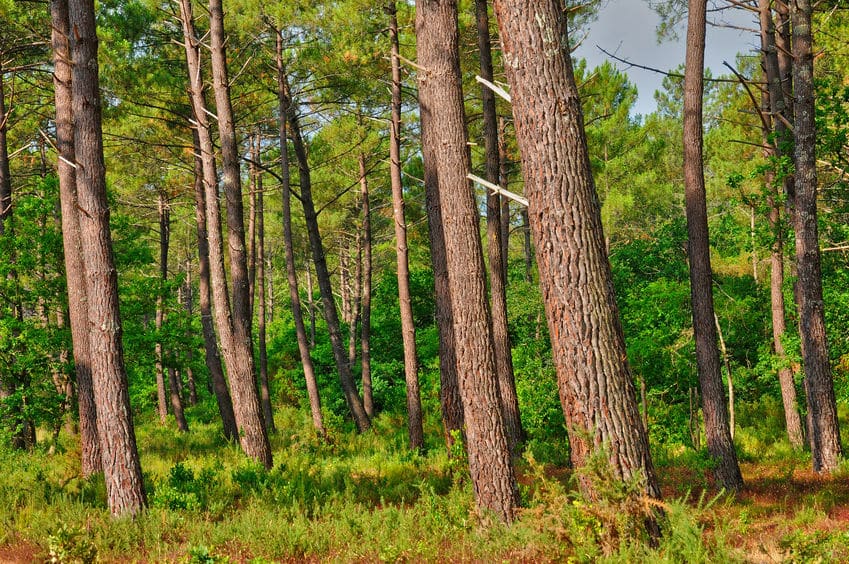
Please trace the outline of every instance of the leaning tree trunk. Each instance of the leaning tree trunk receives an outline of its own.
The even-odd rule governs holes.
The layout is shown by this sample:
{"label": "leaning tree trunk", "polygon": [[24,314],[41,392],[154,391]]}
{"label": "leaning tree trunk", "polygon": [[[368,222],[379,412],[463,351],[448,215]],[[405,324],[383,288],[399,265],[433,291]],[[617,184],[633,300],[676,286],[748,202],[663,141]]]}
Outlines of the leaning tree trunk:
{"label": "leaning tree trunk", "polygon": [[325,435],[322,417],[319,392],[313,364],[310,354],[310,347],[303,318],[294,256],[291,215],[290,171],[286,125],[290,102],[287,92],[282,56],[282,37],[279,30],[275,29],[276,43],[276,56],[278,88],[279,132],[281,177],[283,236],[289,292],[298,346],[304,373],[314,427],[321,437]]}
{"label": "leaning tree trunk", "polygon": [[305,144],[301,135],[299,120],[291,99],[285,73],[283,73],[281,86],[284,90],[283,96],[290,100],[287,104],[287,116],[298,167],[301,198],[309,240],[316,271],[316,275],[323,304],[323,312],[342,389],[349,409],[359,432],[363,432],[370,428],[371,424],[365,411],[350,368],[342,337],[338,312],[333,294],[329,272],[319,229],[317,214],[312,195],[310,171]]}
{"label": "leaning tree trunk", "polygon": [[[519,446],[524,438],[516,389],[508,327],[506,292],[506,268],[501,216],[502,208],[501,196],[488,190],[487,199],[487,245],[489,262],[491,305],[493,338],[501,406],[509,447],[514,456],[518,454]],[[498,185],[501,173],[498,136],[498,122],[494,92],[482,84],[482,100],[487,181]],[[493,69],[487,5],[487,0],[475,0],[481,77],[493,82]]]}
{"label": "leaning tree trunk", "polygon": [[794,100],[796,247],[797,270],[799,287],[798,301],[804,368],[807,381],[808,403],[812,426],[811,444],[814,471],[830,472],[836,469],[842,456],[835,396],[826,338],[817,219],[817,179],[815,145],[816,138],[811,20],[812,8],[810,0],[796,0],[790,3],[792,30]]}
{"label": "leaning tree trunk", "polygon": [[404,359],[408,423],[408,436],[411,449],[423,449],[423,434],[422,411],[418,375],[418,366],[413,315],[409,279],[409,265],[407,241],[407,230],[401,170],[400,150],[401,146],[401,79],[396,1],[392,0],[388,4],[390,23],[389,28],[391,48],[391,69],[392,75],[391,98],[390,145],[390,175],[392,194],[396,249],[397,272],[399,303],[402,337],[404,349]]}
{"label": "leaning tree trunk", "polygon": [[[802,449],[804,442],[793,373],[788,363],[783,341],[786,330],[786,320],[784,294],[784,225],[781,219],[780,197],[774,170],[768,170],[765,176],[768,191],[769,223],[773,238],[770,254],[771,269],[770,286],[771,312],[774,350],[781,366],[777,372],[782,396],[788,440],[795,449]],[[763,133],[764,155],[767,159],[779,159],[784,151],[784,143],[792,140],[785,122],[789,121],[786,110],[786,103],[781,84],[780,68],[775,40],[775,32],[770,0],[759,0],[759,13],[762,61],[768,85],[767,91],[763,93],[765,124]],[[787,177],[784,182],[792,182],[792,177]],[[770,141],[774,131],[775,139]]]}
{"label": "leaning tree trunk", "polygon": [[733,491],[739,490],[743,483],[730,431],[718,353],[712,289],[712,278],[703,166],[702,112],[706,6],[706,0],[690,0],[689,8],[684,87],[684,164],[685,200],[688,230],[688,245],[690,265],[691,299],[697,364],[700,382],[707,448],[716,461],[715,475],[720,486]]}
{"label": "leaning tree trunk", "polygon": [[[594,451],[602,450],[618,479],[627,480],[638,477],[647,496],[657,498],[660,494],[651,461],[646,433],[641,423],[607,259],[599,205],[590,167],[580,101],[570,60],[565,16],[558,0],[495,1],[506,71],[511,87],[515,127],[523,167],[528,210],[557,375],[560,398],[570,435],[571,457],[576,469],[585,466]],[[579,484],[591,498],[599,494],[586,477]]]}
{"label": "leaning tree trunk", "polygon": [[417,4],[416,23],[419,73],[419,99],[421,106],[422,141],[428,148],[425,157],[433,160],[426,166],[425,183],[435,183],[438,190],[447,255],[448,279],[455,334],[457,371],[464,408],[469,464],[477,505],[481,510],[492,511],[501,521],[509,523],[515,519],[519,498],[517,484],[508,446],[501,412],[484,273],[484,262],[479,233],[479,218],[472,188],[466,177],[470,170],[458,46],[459,38],[456,0],[419,0]]}
{"label": "leaning tree trunk", "polygon": [[[197,38],[194,29],[190,1],[181,0],[180,4],[186,54],[189,71],[191,97],[202,160],[212,293],[215,304],[215,316],[227,370],[240,443],[245,454],[270,468],[272,464],[270,445],[261,415],[254,377],[253,353],[250,336],[250,319],[239,318],[231,312],[224,262],[224,253],[214,152],[205,104]],[[235,140],[232,129],[232,116],[226,116],[229,96],[225,91],[226,100],[222,100],[217,108],[222,129],[231,130],[227,139],[229,168],[225,170],[225,191],[228,203],[228,221],[229,243],[231,254],[231,266],[236,263],[238,288],[234,293],[240,299],[236,309],[242,318],[248,314],[244,249],[244,230],[242,225],[240,185],[234,185],[238,180],[238,159],[234,171],[232,150]],[[223,15],[219,5],[212,6],[211,33],[215,55],[216,81],[219,90],[225,87],[228,81],[222,76],[223,55]]]}
{"label": "leaning tree trunk", "polygon": [[194,186],[199,265],[199,305],[204,343],[205,361],[222,421],[225,438],[229,441],[238,440],[238,431],[229,390],[222,366],[215,332],[211,301],[210,258],[206,214],[206,202],[203,157],[197,127],[193,130],[194,152]]}
{"label": "leaning tree trunk", "polygon": [[72,86],[77,197],[80,238],[86,272],[86,292],[88,303],[89,345],[99,438],[109,507],[113,515],[134,515],[141,511],[146,502],[128,392],[128,384],[121,343],[121,324],[118,301],[117,278],[110,235],[101,124],[101,113],[97,56],[98,45],[93,0],[69,0],[69,28],[75,31],[71,34]]}
{"label": "leaning tree trunk", "polygon": [[54,87],[56,114],[56,142],[59,158],[57,163],[62,221],[62,234],[68,297],[68,305],[77,391],[81,448],[81,472],[84,478],[102,470],[95,403],[91,375],[91,362],[89,348],[88,305],[86,295],[86,276],[80,239],[80,229],[77,214],[77,196],[73,131],[72,92],[71,88],[72,70],[70,63],[68,7],[67,0],[52,0],[50,5],[52,28],[52,42],[54,57]]}

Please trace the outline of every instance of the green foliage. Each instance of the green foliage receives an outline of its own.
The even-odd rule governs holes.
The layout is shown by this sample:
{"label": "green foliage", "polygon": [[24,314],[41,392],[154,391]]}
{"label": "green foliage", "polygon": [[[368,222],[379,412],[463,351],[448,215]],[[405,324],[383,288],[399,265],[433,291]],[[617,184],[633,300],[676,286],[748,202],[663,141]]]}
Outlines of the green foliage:
{"label": "green foliage", "polygon": [[70,529],[64,524],[48,537],[49,562],[59,564],[93,564],[97,559],[97,548],[87,537],[86,531],[79,529]]}

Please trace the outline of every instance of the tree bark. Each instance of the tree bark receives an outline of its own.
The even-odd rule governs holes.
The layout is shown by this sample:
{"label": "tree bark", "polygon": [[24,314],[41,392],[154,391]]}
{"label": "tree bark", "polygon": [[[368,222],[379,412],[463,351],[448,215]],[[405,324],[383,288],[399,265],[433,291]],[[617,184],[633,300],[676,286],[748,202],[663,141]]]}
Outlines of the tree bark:
{"label": "tree bark", "polygon": [[374,405],[371,372],[371,358],[370,354],[372,271],[372,236],[369,185],[366,173],[365,155],[360,153],[358,160],[361,193],[363,246],[361,314],[360,346],[361,350],[361,377],[363,396],[363,406],[366,413],[370,418],[374,416]]}
{"label": "tree bark", "polygon": [[694,336],[708,451],[716,460],[715,476],[719,485],[727,490],[738,491],[743,483],[730,431],[724,395],[715,328],[709,241],[703,166],[702,114],[706,0],[690,0],[689,9],[684,88],[684,162],[685,200],[688,230],[688,244]]}
{"label": "tree bark", "polygon": [[432,271],[434,279],[435,319],[439,335],[438,351],[440,378],[440,402],[444,436],[447,449],[451,454],[456,438],[466,443],[463,401],[459,387],[453,317],[451,309],[451,292],[448,281],[447,255],[442,213],[439,197],[439,180],[436,165],[437,156],[431,143],[425,142],[424,121],[428,118],[420,113],[420,119],[422,123],[422,144],[426,209],[428,222]]}
{"label": "tree bark", "polygon": [[[192,280],[191,261],[188,257],[185,262],[185,277],[184,284],[181,289],[182,302],[186,313],[189,319],[193,316],[193,289]],[[187,360],[189,365],[186,368],[186,374],[189,391],[189,404],[193,406],[197,404],[198,401],[196,383],[192,366],[191,365],[193,361],[194,350],[191,346],[187,351]],[[186,337],[189,342],[191,338],[191,330],[188,330]]]}
{"label": "tree bark", "polygon": [[[502,197],[488,190],[487,195],[487,247],[489,262],[491,308],[493,340],[501,406],[509,448],[514,457],[519,454],[520,445],[524,439],[514,375],[508,327],[506,292],[506,263],[504,251],[501,215]],[[494,184],[499,184],[501,170],[500,163],[497,115],[494,92],[482,84],[482,100],[487,179]],[[491,82],[494,81],[487,4],[487,0],[475,0],[481,77]]]}
{"label": "tree bark", "polygon": [[796,0],[790,3],[792,29],[792,52],[793,56],[795,165],[796,255],[799,286],[799,308],[804,368],[808,385],[808,407],[811,414],[812,428],[811,444],[814,471],[831,472],[837,468],[842,455],[835,396],[826,336],[817,219],[817,179],[815,145],[816,139],[811,20],[812,7],[810,0]]}
{"label": "tree bark", "polygon": [[[770,253],[771,274],[770,283],[771,312],[774,350],[781,364],[778,374],[782,397],[788,440],[795,449],[802,449],[804,441],[793,373],[787,362],[783,341],[786,330],[786,320],[784,294],[784,234],[779,195],[774,170],[768,169],[765,176],[768,192],[769,222],[773,237]],[[775,39],[775,30],[770,0],[759,0],[759,15],[762,59],[768,87],[763,96],[765,109],[770,114],[765,118],[769,127],[763,130],[764,154],[767,159],[779,159],[783,152],[783,144],[791,140],[786,125],[781,118],[788,119],[785,96],[781,84],[781,76]],[[792,183],[792,176],[782,180],[786,184]],[[774,131],[775,135],[774,145],[769,141]]]}
{"label": "tree bark", "polygon": [[[551,340],[561,402],[570,434],[571,458],[575,469],[584,466],[593,452],[602,448],[616,476],[623,480],[640,478],[646,495],[655,499],[660,496],[637,404],[606,253],[599,204],[591,172],[579,97],[570,60],[565,15],[558,0],[495,1],[495,11],[499,24],[505,68],[511,88],[515,128],[523,168],[530,223]],[[589,478],[580,479],[581,489],[592,499],[597,495]],[[651,530],[656,532],[656,525],[650,521]]]}
{"label": "tree bark", "polygon": [[89,348],[88,305],[86,294],[86,275],[81,246],[79,221],[77,215],[77,196],[74,145],[74,133],[71,83],[72,79],[71,56],[69,44],[68,0],[52,0],[50,4],[52,28],[52,43],[54,63],[54,87],[56,114],[56,142],[59,158],[57,162],[62,220],[62,234],[68,297],[68,310],[72,340],[77,392],[81,449],[81,472],[84,478],[102,470],[97,424],[97,418],[91,374],[91,362]]}
{"label": "tree bark", "polygon": [[387,5],[390,19],[391,66],[392,80],[391,91],[390,154],[390,177],[392,193],[399,303],[402,337],[403,342],[408,422],[408,434],[410,449],[421,450],[424,444],[421,402],[418,375],[418,365],[415,330],[409,280],[409,265],[407,239],[407,230],[401,168],[401,78],[396,1],[390,0]]}
{"label": "tree bark", "polygon": [[101,108],[97,56],[98,45],[93,0],[69,0],[70,47],[72,56],[72,87],[77,196],[79,213],[80,239],[86,271],[86,292],[88,305],[89,345],[98,430],[109,508],[113,515],[136,515],[146,503],[141,470],[135,438],[121,339],[121,323],[118,304],[117,275],[113,257],[106,192],[101,123]]}
{"label": "tree bark", "polygon": [[310,347],[303,319],[294,255],[291,218],[291,207],[290,172],[287,135],[287,116],[289,112],[290,100],[286,83],[282,57],[282,37],[279,30],[274,30],[276,38],[276,58],[278,85],[279,132],[281,175],[283,236],[287,275],[293,319],[295,324],[297,341],[303,368],[314,427],[320,436],[325,436],[318,388],[314,368],[310,354]]}
{"label": "tree bark", "polygon": [[[221,130],[230,129],[227,139],[228,153],[224,187],[228,203],[228,242],[236,287],[234,298],[238,295],[237,315],[231,312],[226,276],[214,152],[204,99],[197,38],[194,29],[190,1],[181,0],[181,19],[183,24],[185,48],[189,70],[191,95],[202,160],[212,293],[215,304],[215,316],[230,384],[236,423],[241,446],[246,455],[270,468],[272,464],[270,447],[261,414],[254,378],[253,354],[250,336],[250,318],[245,320],[248,310],[244,237],[241,209],[241,185],[233,185],[239,179],[238,162],[231,153],[236,144],[232,126],[232,116],[227,115],[229,96],[225,91],[217,108]],[[216,80],[219,90],[227,85],[223,50],[223,14],[218,6],[211,6],[211,32]]]}
{"label": "tree bark", "polygon": [[[287,103],[287,116],[298,166],[301,197],[310,244],[323,306],[323,310],[341,386],[349,409],[359,432],[363,432],[369,429],[371,424],[365,411],[349,366],[347,356],[342,338],[338,312],[332,291],[330,276],[319,229],[317,214],[313,200],[309,165],[304,141],[301,135],[298,116],[292,104]],[[285,98],[290,99],[289,90],[285,73],[282,73],[282,84]]]}
{"label": "tree bark", "polygon": [[[212,295],[210,275],[210,252],[207,226],[204,163],[199,134],[200,122],[193,130],[194,154],[194,185],[199,264],[199,305],[204,343],[205,361],[222,421],[224,436],[229,441],[238,440],[238,430],[228,386],[223,370],[215,330],[212,309]],[[209,163],[214,173],[214,161]],[[194,37],[193,24],[190,35]],[[196,50],[196,45],[189,48]]]}
{"label": "tree bark", "polygon": [[490,320],[486,295],[483,254],[480,241],[477,209],[472,188],[466,177],[470,170],[458,46],[459,42],[456,0],[419,0],[417,4],[416,25],[419,64],[423,70],[419,74],[419,100],[421,107],[422,143],[429,148],[423,155],[432,162],[425,169],[425,182],[435,184],[438,191],[446,249],[449,287],[454,328],[457,370],[464,408],[469,465],[478,509],[490,511],[503,522],[513,522],[520,499],[501,413]]}
{"label": "tree bark", "polygon": [[255,378],[252,338],[252,318],[246,257],[240,162],[230,95],[225,45],[224,20],[222,0],[209,0],[210,22],[210,41],[211,63],[222,159],[223,189],[226,198],[228,245],[232,290],[233,366],[228,366],[228,373],[236,420],[239,427],[242,446],[245,453],[270,468],[272,464],[271,449],[261,410]]}

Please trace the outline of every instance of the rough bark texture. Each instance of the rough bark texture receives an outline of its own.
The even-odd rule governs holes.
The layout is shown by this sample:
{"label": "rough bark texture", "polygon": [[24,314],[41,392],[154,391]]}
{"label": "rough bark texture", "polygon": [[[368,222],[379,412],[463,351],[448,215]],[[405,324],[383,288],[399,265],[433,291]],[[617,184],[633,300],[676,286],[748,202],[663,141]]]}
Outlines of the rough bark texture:
{"label": "rough bark texture", "polygon": [[796,253],[799,292],[798,299],[804,368],[807,381],[809,411],[811,415],[812,433],[811,440],[814,471],[830,472],[836,469],[842,456],[835,396],[826,338],[817,219],[817,180],[815,146],[815,116],[811,22],[812,7],[810,0],[796,0],[790,3],[793,40],[792,39],[794,97]]}
{"label": "rough bark texture", "polygon": [[[774,350],[782,367],[777,371],[782,396],[788,440],[795,449],[802,449],[804,441],[800,416],[797,404],[797,396],[792,369],[788,366],[783,340],[786,329],[786,315],[783,289],[784,283],[784,233],[779,195],[774,171],[768,170],[764,178],[769,191],[769,222],[773,238],[770,253],[771,274],[770,281],[771,314]],[[767,128],[763,131],[764,155],[767,159],[780,157],[783,152],[783,143],[788,140],[786,103],[781,85],[780,69],[775,41],[775,30],[770,0],[759,0],[759,14],[762,61],[769,89],[763,96]],[[770,142],[770,136],[775,133],[774,147]],[[792,177],[784,180],[792,182]]]}
{"label": "rough bark texture", "polygon": [[[351,372],[341,333],[339,317],[332,289],[330,277],[320,233],[317,214],[312,195],[311,179],[306,147],[300,132],[299,120],[293,105],[289,102],[287,109],[287,116],[298,166],[301,197],[312,255],[315,265],[317,279],[322,300],[324,317],[326,323],[343,393],[355,424],[361,433],[371,427],[370,421],[363,407],[361,399]],[[289,91],[284,73],[283,80],[285,95],[289,99]]]}
{"label": "rough bark texture", "polygon": [[81,448],[81,473],[85,478],[102,470],[95,403],[91,375],[91,362],[89,350],[88,307],[86,293],[86,276],[81,247],[79,221],[77,215],[76,173],[72,165],[75,161],[71,81],[72,73],[68,34],[69,29],[67,0],[53,0],[50,5],[52,28],[52,43],[54,58],[54,87],[56,111],[56,145],[60,157],[57,162],[62,220],[62,235],[68,295],[68,310],[73,347],[74,367],[76,378]]}
{"label": "rough bark texture", "polygon": [[252,338],[252,320],[247,267],[239,153],[230,95],[225,45],[224,16],[221,0],[209,0],[210,22],[210,43],[211,63],[222,159],[223,189],[226,198],[227,222],[227,239],[232,287],[232,364],[228,364],[228,374],[235,415],[239,428],[242,447],[247,455],[261,462],[270,468],[272,463],[272,455],[260,405],[255,378]]}
{"label": "rough bark texture", "polygon": [[[626,359],[625,345],[606,255],[598,199],[591,174],[580,102],[570,61],[565,17],[558,0],[500,2],[495,2],[506,72],[511,88],[515,128],[523,167],[530,222],[557,375],[560,398],[570,435],[571,457],[576,469],[586,464],[589,456],[599,449],[604,449],[615,475],[624,480],[640,477],[647,495],[656,498],[660,495],[649,453],[647,437],[640,420],[632,377]],[[595,495],[591,484],[584,478],[580,486],[591,497]]]}
{"label": "rough bark texture", "polygon": [[[506,290],[506,262],[501,219],[502,197],[488,190],[487,195],[487,247],[489,266],[492,325],[494,348],[501,406],[509,447],[513,455],[517,455],[524,439],[514,375],[508,325]],[[494,92],[482,84],[482,100],[486,165],[486,179],[495,184],[499,184],[501,174],[498,133],[498,123]],[[493,70],[487,0],[475,0],[481,77],[493,82]]]}
{"label": "rough bark texture", "polygon": [[716,462],[715,476],[720,486],[733,491],[739,490],[743,483],[730,431],[720,368],[714,314],[709,242],[703,164],[702,114],[706,0],[690,0],[688,15],[687,51],[685,63],[684,98],[684,162],[685,200],[688,230],[688,247],[690,267],[691,298],[696,355],[701,391],[707,447]]}
{"label": "rough bark texture", "polygon": [[79,211],[80,239],[86,271],[90,354],[99,439],[109,507],[113,515],[133,515],[141,511],[146,502],[133,425],[121,339],[121,324],[118,305],[117,278],[112,249],[106,192],[101,123],[101,109],[97,57],[98,44],[95,25],[94,4],[92,0],[69,0],[69,28],[73,30],[70,43],[73,65],[72,87],[77,191]]}
{"label": "rough bark texture", "polygon": [[514,521],[519,500],[516,479],[505,434],[500,405],[484,274],[484,264],[479,233],[477,208],[471,186],[466,177],[470,170],[458,46],[457,2],[453,0],[426,0],[417,2],[416,30],[420,70],[419,83],[423,143],[430,147],[424,156],[435,160],[426,172],[426,182],[436,183],[438,191],[445,238],[459,386],[463,400],[470,471],[478,509],[491,512],[504,522]]}
{"label": "rough bark texture", "polygon": [[[224,436],[228,441],[237,440],[238,431],[228,386],[222,367],[212,314],[209,246],[206,215],[206,202],[203,158],[197,128],[193,130],[194,150],[194,174],[195,212],[196,218],[199,264],[199,305],[204,343],[205,361],[209,374],[212,390],[215,394],[219,412],[222,420]],[[193,30],[190,35],[195,36]],[[214,171],[214,162],[211,167]]]}
{"label": "rough bark texture", "polygon": [[409,281],[409,266],[407,240],[407,231],[400,159],[401,136],[401,78],[396,3],[394,0],[387,3],[390,20],[391,66],[392,72],[390,142],[390,175],[392,194],[396,250],[398,290],[404,357],[408,422],[408,435],[411,449],[423,449],[423,433],[422,412],[418,376],[418,366],[413,315]]}
{"label": "rough bark texture", "polygon": [[282,200],[282,212],[283,234],[288,286],[299,351],[304,372],[314,427],[321,436],[325,434],[321,409],[320,398],[314,369],[310,354],[310,348],[303,319],[294,255],[291,218],[290,172],[287,137],[287,116],[289,112],[290,100],[288,95],[282,58],[282,38],[279,31],[275,30],[276,40],[276,55],[278,86],[279,130]]}
{"label": "rough bark texture", "polygon": [[[451,310],[451,292],[448,284],[447,259],[441,209],[438,190],[438,176],[435,167],[436,156],[430,146],[424,142],[423,132],[422,150],[424,157],[425,194],[429,231],[432,270],[434,278],[435,306],[435,318],[439,334],[440,403],[446,445],[450,452],[456,438],[464,439],[464,417],[463,401],[460,393],[456,357],[453,318]],[[428,118],[421,116],[423,122]]]}
{"label": "rough bark texture", "polygon": [[[230,300],[225,272],[223,240],[214,152],[203,94],[203,86],[199,56],[198,41],[194,29],[190,1],[181,0],[180,4],[186,54],[189,71],[191,96],[198,137],[203,173],[207,233],[209,245],[210,280],[215,309],[215,319],[221,343],[232,395],[235,419],[242,449],[250,457],[270,468],[272,464],[271,452],[260,411],[253,373],[253,357],[250,340],[250,329],[245,333],[244,323],[240,323],[241,333],[237,336],[230,307]],[[216,46],[220,48],[223,34],[219,21],[216,27]],[[231,184],[227,193],[228,203],[241,206],[241,194],[236,203],[228,201],[235,196]],[[243,315],[247,305],[243,286],[240,293]],[[212,20],[221,20],[220,5],[217,11],[218,16]],[[242,250],[244,245],[242,229]]]}

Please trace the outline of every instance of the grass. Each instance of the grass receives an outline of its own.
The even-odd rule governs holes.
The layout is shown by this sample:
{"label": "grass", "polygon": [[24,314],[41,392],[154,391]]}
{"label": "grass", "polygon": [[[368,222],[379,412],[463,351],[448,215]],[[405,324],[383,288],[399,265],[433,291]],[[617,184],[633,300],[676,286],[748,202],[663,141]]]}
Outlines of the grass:
{"label": "grass", "polygon": [[[710,493],[709,460],[686,449],[670,448],[655,456],[664,493],[664,536],[654,548],[641,529],[647,506],[629,488],[609,488],[600,502],[588,504],[572,487],[568,469],[543,465],[529,457],[518,464],[525,506],[517,524],[484,528],[475,513],[471,488],[463,463],[450,457],[435,439],[424,455],[407,450],[403,419],[385,414],[375,420],[374,431],[358,436],[336,423],[326,443],[312,433],[308,414],[285,407],[276,414],[279,433],[272,438],[275,466],[270,472],[246,460],[236,446],[225,444],[215,424],[195,423],[189,434],[179,434],[149,419],[136,422],[150,508],[134,520],[110,518],[101,478],[80,478],[78,445],[72,437],[63,437],[52,455],[46,448],[29,454],[0,449],[0,561],[115,562],[427,561],[591,561],[624,562],[849,561],[849,481],[844,470],[829,478],[812,474],[806,456],[778,446],[768,450],[754,435],[764,433],[756,428],[741,428],[738,443],[757,449],[757,455],[741,455],[747,488],[735,497]],[[598,480],[606,481],[604,465],[591,469]]]}

